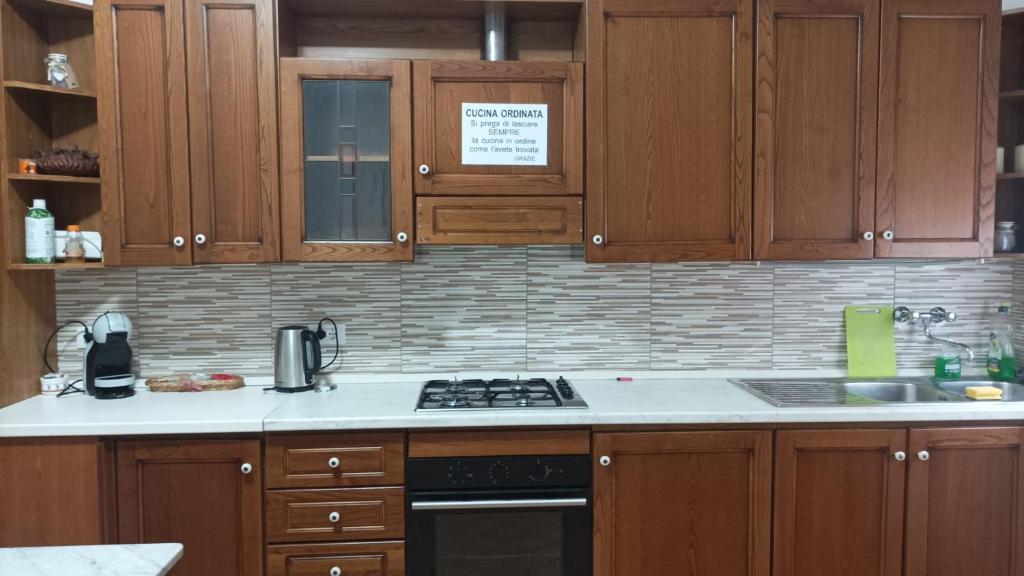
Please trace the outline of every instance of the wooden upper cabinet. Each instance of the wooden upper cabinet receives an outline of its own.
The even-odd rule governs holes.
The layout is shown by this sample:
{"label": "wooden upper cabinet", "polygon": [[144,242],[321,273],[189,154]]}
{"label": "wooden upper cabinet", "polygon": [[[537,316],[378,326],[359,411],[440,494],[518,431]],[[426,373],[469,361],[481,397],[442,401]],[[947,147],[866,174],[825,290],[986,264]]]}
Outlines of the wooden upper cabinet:
{"label": "wooden upper cabinet", "polygon": [[199,263],[265,262],[280,260],[279,245],[277,121],[277,95],[273,2],[269,0],[187,0],[185,4],[185,35],[187,48],[191,166],[192,219],[194,234],[194,262]]}
{"label": "wooden upper cabinet", "polygon": [[880,0],[760,0],[757,33],[754,250],[754,259],[836,259],[871,258],[874,252],[875,188],[879,28]]}
{"label": "wooden upper cabinet", "polygon": [[[97,61],[97,91],[102,167],[102,196],[105,264],[114,266],[179,265],[191,263],[191,216],[190,212],[188,120],[182,2],[178,0],[96,0],[95,17]],[[175,246],[175,237],[182,239],[182,246]]]}
{"label": "wooden upper cabinet", "polygon": [[287,261],[410,261],[413,257],[413,232],[411,156],[411,95],[410,62],[394,60],[341,60],[286,58],[281,60],[282,214],[283,258]]}
{"label": "wooden upper cabinet", "polygon": [[588,260],[599,262],[630,261],[742,260],[751,259],[752,104],[754,0],[592,0],[587,3],[587,131],[588,187],[586,244]]}
{"label": "wooden upper cabinet", "polygon": [[888,430],[835,430],[781,431],[777,433],[775,468],[774,576],[817,576],[826,575],[901,576],[902,567],[903,503],[907,434],[905,429]]}
{"label": "wooden upper cabinet", "polygon": [[992,576],[1019,576],[1024,570],[1024,428],[915,429],[910,432],[909,466],[907,486],[906,556],[905,576],[961,576],[969,574]]}
{"label": "wooden upper cabinet", "polygon": [[595,433],[593,451],[597,463],[594,472],[595,576],[698,576],[708,574],[735,576],[768,576],[770,568],[772,456],[770,431],[730,431],[720,432]]}
{"label": "wooden upper cabinet", "polygon": [[[263,543],[262,538],[260,443],[258,439],[240,440],[120,441],[117,445],[117,507],[118,543],[148,543],[175,542],[184,544],[185,553],[169,574],[173,576],[251,576],[262,574]],[[252,467],[247,472],[243,470],[244,463]]]}
{"label": "wooden upper cabinet", "polygon": [[991,255],[994,224],[995,170],[1001,6],[998,0],[888,0],[883,3],[880,80],[877,232],[882,237],[875,254],[884,257],[982,257]]}
{"label": "wooden upper cabinet", "polygon": [[[415,190],[417,194],[448,195],[581,195],[583,191],[583,65],[576,63],[508,61],[492,62],[460,61],[415,61],[414,66],[415,106]],[[538,165],[513,165],[473,164],[464,155],[463,134],[464,108],[473,104],[522,104],[546,106],[545,118],[547,125],[546,163],[533,153],[534,159],[522,161]],[[515,130],[513,123],[534,120],[480,117],[479,122],[495,122],[495,130]]]}

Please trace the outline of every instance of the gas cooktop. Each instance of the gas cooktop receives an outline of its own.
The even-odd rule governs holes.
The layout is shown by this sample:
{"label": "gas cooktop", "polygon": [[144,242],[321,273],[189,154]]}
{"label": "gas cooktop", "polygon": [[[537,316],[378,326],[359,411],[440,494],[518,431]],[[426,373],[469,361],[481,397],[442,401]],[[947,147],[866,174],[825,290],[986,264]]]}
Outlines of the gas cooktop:
{"label": "gas cooktop", "polygon": [[450,410],[517,409],[544,408],[588,408],[587,404],[564,378],[560,377],[552,384],[547,378],[515,379],[503,379],[431,380],[424,384],[417,406],[416,411]]}

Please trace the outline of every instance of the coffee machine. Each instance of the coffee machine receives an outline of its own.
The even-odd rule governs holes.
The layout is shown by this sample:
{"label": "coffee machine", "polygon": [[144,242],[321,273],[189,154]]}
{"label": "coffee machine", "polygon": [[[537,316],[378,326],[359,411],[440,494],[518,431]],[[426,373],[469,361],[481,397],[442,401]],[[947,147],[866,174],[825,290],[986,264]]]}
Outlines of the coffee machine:
{"label": "coffee machine", "polygon": [[92,338],[85,355],[85,387],[88,394],[99,399],[113,399],[130,397],[134,395],[135,376],[133,372],[132,350],[129,344],[133,326],[127,315],[117,312],[107,312],[94,319],[91,331]]}

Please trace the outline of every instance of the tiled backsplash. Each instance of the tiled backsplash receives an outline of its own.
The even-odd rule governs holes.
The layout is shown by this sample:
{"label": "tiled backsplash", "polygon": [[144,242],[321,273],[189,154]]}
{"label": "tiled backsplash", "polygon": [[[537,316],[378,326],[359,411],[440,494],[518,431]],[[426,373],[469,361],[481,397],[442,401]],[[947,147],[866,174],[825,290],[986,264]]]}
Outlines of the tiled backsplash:
{"label": "tiled backsplash", "polygon": [[[250,375],[272,374],[273,327],[293,323],[313,324],[325,314],[346,325],[346,341],[337,370],[348,372],[405,372],[483,370],[499,372],[557,369],[736,369],[841,368],[846,365],[842,310],[848,304],[902,304],[918,310],[941,304],[961,316],[955,324],[938,328],[937,333],[972,344],[982,362],[987,348],[987,333],[999,303],[1014,298],[1016,325],[1024,323],[1024,265],[1007,261],[808,263],[659,264],[600,265],[583,263],[581,249],[564,247],[420,247],[412,264],[289,264],[64,271],[57,275],[58,320],[90,320],[107,309],[127,312],[135,324],[134,346],[141,375],[194,370],[228,370]],[[940,346],[926,341],[917,327],[901,326],[897,330],[897,357],[901,368],[928,368]],[[59,339],[61,370],[79,371],[82,354],[73,346],[75,328],[67,328]],[[1018,350],[1024,343],[1024,330],[1018,330]]]}

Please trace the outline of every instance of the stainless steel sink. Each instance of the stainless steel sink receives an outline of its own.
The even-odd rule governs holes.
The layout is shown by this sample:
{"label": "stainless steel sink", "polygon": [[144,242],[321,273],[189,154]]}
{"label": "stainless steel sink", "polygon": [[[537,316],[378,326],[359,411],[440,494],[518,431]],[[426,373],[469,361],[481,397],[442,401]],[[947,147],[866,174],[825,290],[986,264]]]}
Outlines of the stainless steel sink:
{"label": "stainless steel sink", "polygon": [[1003,401],[1024,401],[1024,385],[976,380],[942,381],[931,378],[902,378],[879,380],[836,379],[770,379],[732,380],[733,383],[768,402],[780,407],[817,406],[858,406],[955,402],[974,402],[965,396],[965,387],[980,385],[992,385],[1003,389]]}
{"label": "stainless steel sink", "polygon": [[851,381],[841,384],[846,393],[880,402],[891,403],[908,403],[949,401],[953,399],[947,391],[933,386],[922,386],[912,382],[879,382],[869,381],[855,382]]}

